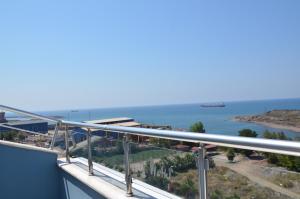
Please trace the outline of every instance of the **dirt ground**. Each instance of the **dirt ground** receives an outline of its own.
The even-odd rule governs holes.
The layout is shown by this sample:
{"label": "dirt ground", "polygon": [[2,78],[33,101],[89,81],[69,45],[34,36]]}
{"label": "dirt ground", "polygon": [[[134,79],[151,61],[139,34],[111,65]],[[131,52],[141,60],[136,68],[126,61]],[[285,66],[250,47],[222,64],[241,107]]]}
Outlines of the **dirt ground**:
{"label": "dirt ground", "polygon": [[[266,172],[266,171],[271,169],[270,168],[265,160],[251,160],[242,156],[238,156],[235,158],[235,162],[233,163],[228,162],[227,158],[225,155],[221,154],[221,155],[214,156],[214,160],[216,165],[226,167],[246,177],[253,182],[263,187],[266,187],[271,189],[275,191],[288,196],[295,199],[300,199],[300,195],[299,190],[297,186],[292,189],[285,188],[273,182],[272,181],[272,177],[277,174],[277,172],[273,172],[277,169],[275,168],[271,168],[272,172]],[[277,167],[278,172],[282,172],[282,169],[278,168]],[[295,185],[299,185],[300,181],[295,183]]]}

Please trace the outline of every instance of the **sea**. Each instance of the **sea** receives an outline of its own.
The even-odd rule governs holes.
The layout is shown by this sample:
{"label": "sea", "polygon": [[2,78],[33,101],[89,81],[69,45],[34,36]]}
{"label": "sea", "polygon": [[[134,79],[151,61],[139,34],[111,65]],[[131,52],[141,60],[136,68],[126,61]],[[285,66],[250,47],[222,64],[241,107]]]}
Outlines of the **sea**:
{"label": "sea", "polygon": [[237,135],[240,130],[246,128],[254,130],[261,136],[266,129],[275,132],[283,132],[291,138],[300,137],[300,133],[282,129],[276,129],[252,123],[238,122],[233,120],[234,117],[240,115],[250,115],[259,114],[276,109],[300,109],[300,98],[298,99],[287,99],[267,100],[251,101],[229,102],[225,102],[226,107],[201,107],[201,103],[192,104],[170,105],[135,107],[111,108],[103,108],[72,110],[50,111],[43,111],[38,113],[49,116],[60,116],[67,120],[82,121],[111,118],[120,117],[128,117],[132,118],[136,121],[141,123],[159,125],[169,125],[176,129],[181,129],[188,130],[191,125],[196,122],[201,121],[204,125],[207,133],[213,134],[232,135]]}

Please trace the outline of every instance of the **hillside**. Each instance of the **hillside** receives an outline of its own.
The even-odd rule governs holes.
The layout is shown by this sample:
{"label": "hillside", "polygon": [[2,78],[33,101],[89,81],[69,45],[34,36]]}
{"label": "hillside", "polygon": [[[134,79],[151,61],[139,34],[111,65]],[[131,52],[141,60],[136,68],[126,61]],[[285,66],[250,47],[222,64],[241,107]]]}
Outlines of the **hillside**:
{"label": "hillside", "polygon": [[285,129],[297,132],[300,132],[300,110],[272,110],[260,115],[240,116],[236,116],[234,119],[238,121],[247,122],[253,122],[275,128]]}

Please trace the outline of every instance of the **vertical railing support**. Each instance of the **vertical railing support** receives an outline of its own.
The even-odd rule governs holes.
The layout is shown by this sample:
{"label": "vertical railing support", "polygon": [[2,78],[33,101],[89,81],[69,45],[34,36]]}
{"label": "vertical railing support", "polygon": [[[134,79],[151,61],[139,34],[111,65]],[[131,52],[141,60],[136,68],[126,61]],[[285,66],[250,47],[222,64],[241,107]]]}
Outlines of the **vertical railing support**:
{"label": "vertical railing support", "polygon": [[200,146],[198,150],[197,163],[198,171],[199,193],[199,198],[202,199],[207,199],[207,171],[209,167],[208,161],[205,157],[206,152],[205,149],[204,144],[200,144]]}
{"label": "vertical railing support", "polygon": [[129,135],[127,134],[125,134],[123,140],[124,155],[125,173],[125,177],[127,192],[127,196],[133,196],[132,187],[132,177],[130,168],[129,155],[130,150]]}
{"label": "vertical railing support", "polygon": [[70,163],[69,150],[69,140],[68,131],[68,127],[69,126],[65,125],[65,150],[66,162],[69,163]]}
{"label": "vertical railing support", "polygon": [[91,131],[92,130],[88,129],[87,139],[88,151],[88,163],[89,171],[89,175],[94,175],[93,170],[92,156],[92,152],[91,139]]}
{"label": "vertical railing support", "polygon": [[55,143],[55,142],[58,132],[60,124],[58,123],[56,123],[54,132],[51,143],[50,148],[52,151]]}

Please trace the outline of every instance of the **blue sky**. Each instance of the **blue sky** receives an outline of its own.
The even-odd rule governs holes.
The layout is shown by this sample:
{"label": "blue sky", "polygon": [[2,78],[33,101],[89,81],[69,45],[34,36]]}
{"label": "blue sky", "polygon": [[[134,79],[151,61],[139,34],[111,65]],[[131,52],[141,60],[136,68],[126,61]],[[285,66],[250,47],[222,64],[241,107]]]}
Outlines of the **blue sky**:
{"label": "blue sky", "polygon": [[193,1],[161,0],[79,1],[75,0],[69,1],[0,1],[0,74],[1,92],[0,103],[32,110],[130,106],[240,100],[283,98],[293,98],[300,97],[300,11],[300,0],[267,0]]}

